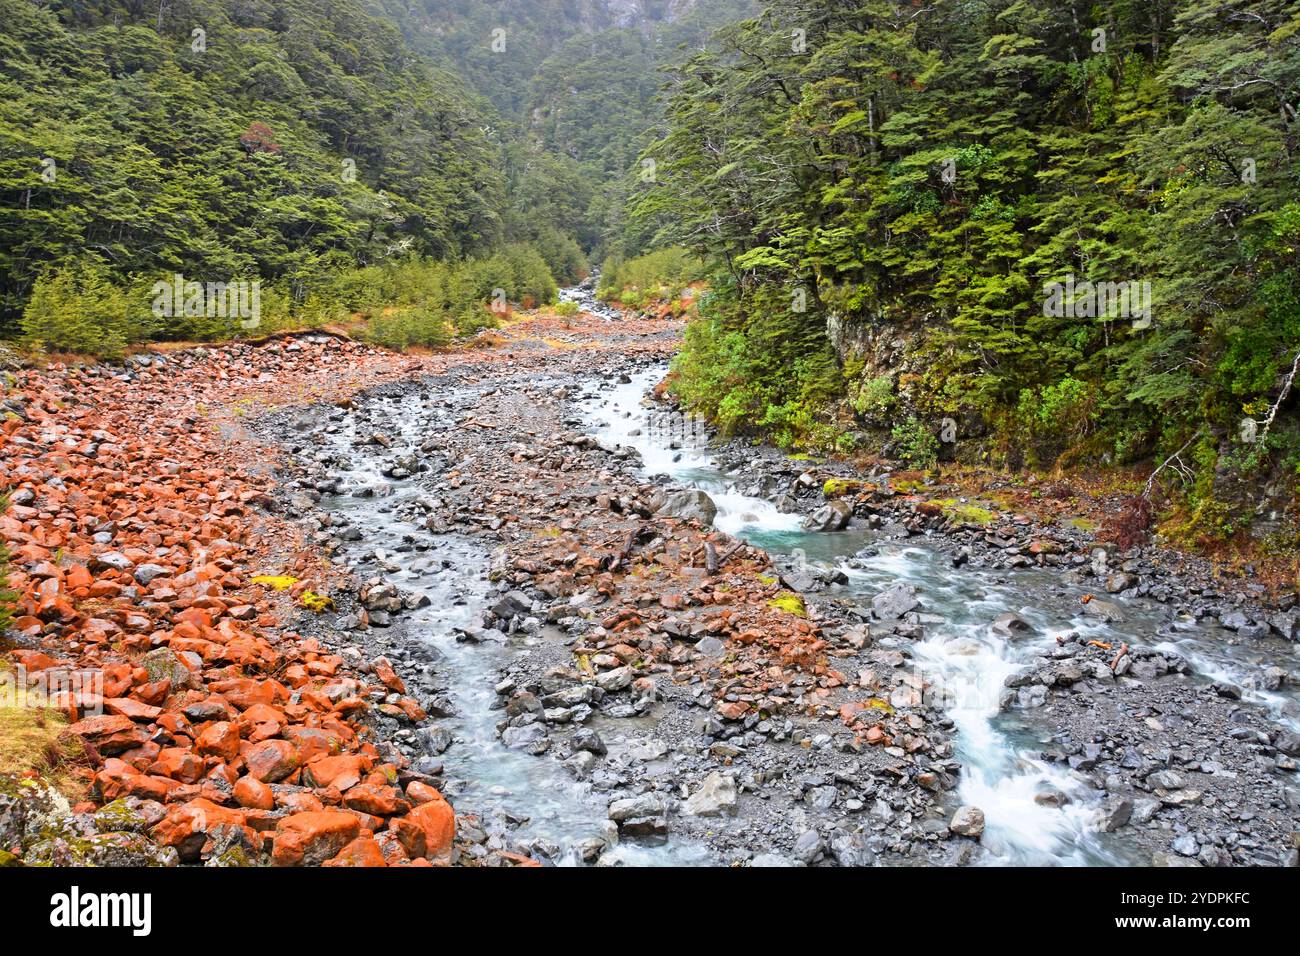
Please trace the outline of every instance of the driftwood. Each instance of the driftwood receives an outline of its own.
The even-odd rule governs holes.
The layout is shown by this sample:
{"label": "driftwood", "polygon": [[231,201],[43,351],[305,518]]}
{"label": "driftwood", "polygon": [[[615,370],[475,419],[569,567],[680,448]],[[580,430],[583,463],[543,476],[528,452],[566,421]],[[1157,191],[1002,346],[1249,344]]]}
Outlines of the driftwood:
{"label": "driftwood", "polygon": [[638,538],[639,530],[635,529],[628,532],[619,550],[605,558],[603,563],[607,571],[617,571],[626,560],[630,557]]}
{"label": "driftwood", "polygon": [[719,556],[715,543],[711,541],[705,541],[702,546],[695,549],[690,555],[689,562],[693,566],[702,554],[704,557],[706,570],[709,575],[715,575],[725,566],[730,559],[747,546],[747,542],[739,541]]}

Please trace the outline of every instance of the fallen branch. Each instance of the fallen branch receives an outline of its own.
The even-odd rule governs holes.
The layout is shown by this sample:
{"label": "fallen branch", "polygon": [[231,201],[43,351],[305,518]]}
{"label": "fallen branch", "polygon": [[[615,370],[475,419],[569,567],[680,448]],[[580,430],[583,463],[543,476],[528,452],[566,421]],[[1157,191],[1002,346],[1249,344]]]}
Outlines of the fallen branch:
{"label": "fallen branch", "polygon": [[716,575],[719,569],[719,561],[716,548],[712,542],[706,541],[704,545],[705,565],[707,574],[711,576]]}
{"label": "fallen branch", "polygon": [[1186,442],[1155,469],[1149,477],[1144,487],[1141,497],[1148,498],[1151,492],[1157,477],[1163,470],[1177,462],[1176,467],[1183,476],[1192,470],[1181,460],[1181,455],[1202,433],[1202,429],[1198,428]]}
{"label": "fallen branch", "polygon": [[1294,384],[1297,374],[1300,369],[1300,352],[1298,352],[1294,359],[1290,370],[1284,380],[1282,389],[1276,401],[1271,407],[1267,416],[1263,423],[1263,428],[1257,441],[1262,445],[1282,405],[1288,396]]}
{"label": "fallen branch", "polygon": [[628,532],[620,549],[616,552],[607,556],[603,563],[607,571],[617,571],[630,556],[639,536],[639,529],[635,529]]}

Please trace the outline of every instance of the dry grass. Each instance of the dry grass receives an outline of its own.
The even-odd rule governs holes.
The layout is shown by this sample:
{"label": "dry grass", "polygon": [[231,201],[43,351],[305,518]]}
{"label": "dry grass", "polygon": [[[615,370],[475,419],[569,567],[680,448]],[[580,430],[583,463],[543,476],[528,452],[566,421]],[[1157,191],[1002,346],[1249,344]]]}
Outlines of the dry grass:
{"label": "dry grass", "polygon": [[12,672],[0,671],[0,743],[0,775],[27,775],[33,772],[71,799],[78,799],[84,794],[85,784],[78,766],[83,752],[76,738],[63,735],[69,723],[60,712],[41,705],[40,698],[15,688]]}

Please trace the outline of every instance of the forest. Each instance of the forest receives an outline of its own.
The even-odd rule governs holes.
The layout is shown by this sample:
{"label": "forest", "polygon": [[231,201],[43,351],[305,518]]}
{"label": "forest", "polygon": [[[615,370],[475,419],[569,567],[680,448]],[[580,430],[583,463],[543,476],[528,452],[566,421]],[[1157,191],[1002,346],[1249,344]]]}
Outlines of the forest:
{"label": "forest", "polygon": [[[635,216],[655,225],[658,241],[686,245],[720,265],[678,365],[681,396],[729,429],[763,428],[789,446],[845,451],[873,431],[897,455],[924,467],[940,456],[1013,467],[1174,461],[1190,495],[1186,534],[1227,536],[1254,508],[1233,500],[1226,473],[1294,476],[1300,465],[1300,430],[1288,403],[1300,353],[1296,108],[1300,79],[1300,4],[1281,2],[921,2],[778,2],[756,19],[724,29],[717,48],[673,69],[662,133],[645,155],[657,162],[659,182],[634,196]],[[941,440],[944,420],[956,440]]]}

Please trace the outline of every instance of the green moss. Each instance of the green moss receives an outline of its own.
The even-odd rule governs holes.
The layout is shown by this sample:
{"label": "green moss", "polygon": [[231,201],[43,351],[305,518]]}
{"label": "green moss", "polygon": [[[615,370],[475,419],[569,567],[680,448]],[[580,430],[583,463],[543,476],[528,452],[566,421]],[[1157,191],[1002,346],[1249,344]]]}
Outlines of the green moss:
{"label": "green moss", "polygon": [[839,478],[832,478],[825,482],[823,488],[823,496],[828,499],[835,498],[850,494],[854,494],[864,491],[869,487],[867,483],[859,480]]}
{"label": "green moss", "polygon": [[998,517],[996,513],[987,509],[972,504],[959,502],[955,499],[947,499],[933,502],[941,508],[944,514],[948,519],[959,523],[973,525],[988,525],[995,521]]}
{"label": "green moss", "polygon": [[274,590],[281,591],[290,589],[294,585],[298,583],[298,579],[287,575],[260,575],[252,578],[252,583],[267,586]]}
{"label": "green moss", "polygon": [[305,591],[298,599],[301,606],[316,613],[322,613],[328,610],[332,610],[335,606],[333,601],[330,597],[311,591]]}
{"label": "green moss", "polygon": [[147,829],[148,823],[141,814],[127,805],[124,799],[119,798],[104,806],[94,814],[95,826],[101,832],[141,832]]}
{"label": "green moss", "polygon": [[801,596],[792,592],[783,592],[768,602],[768,607],[776,610],[780,610],[801,617],[806,617],[807,613],[805,604]]}

